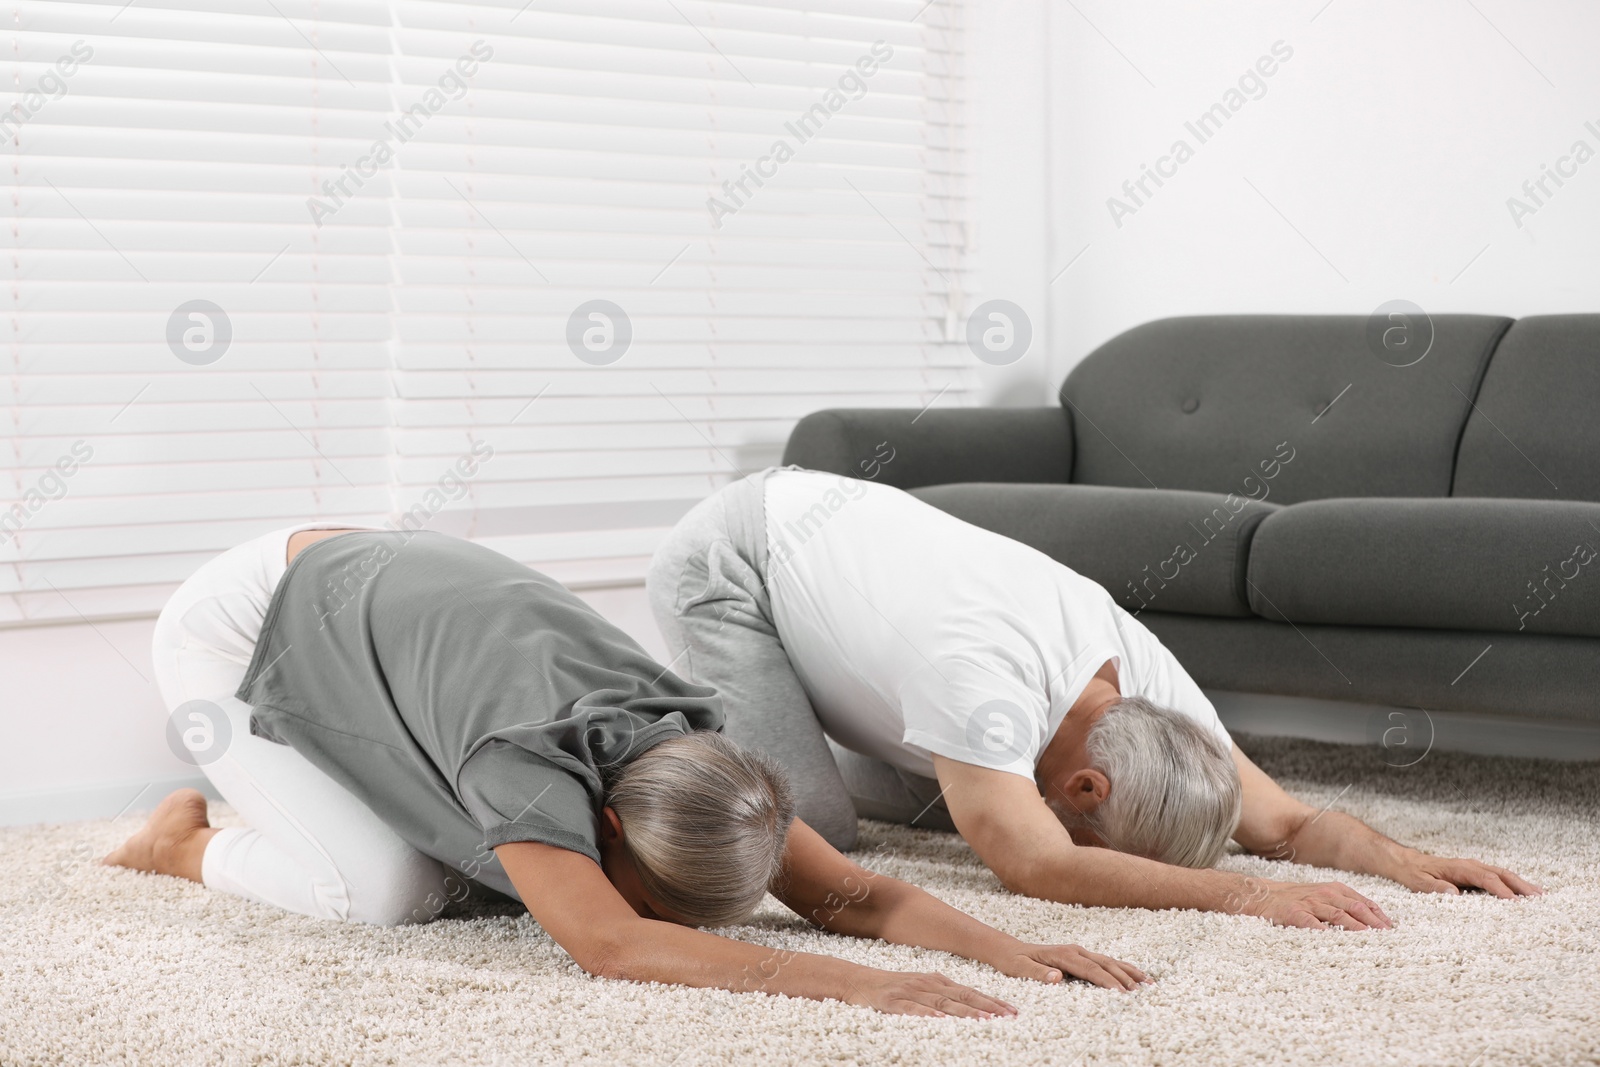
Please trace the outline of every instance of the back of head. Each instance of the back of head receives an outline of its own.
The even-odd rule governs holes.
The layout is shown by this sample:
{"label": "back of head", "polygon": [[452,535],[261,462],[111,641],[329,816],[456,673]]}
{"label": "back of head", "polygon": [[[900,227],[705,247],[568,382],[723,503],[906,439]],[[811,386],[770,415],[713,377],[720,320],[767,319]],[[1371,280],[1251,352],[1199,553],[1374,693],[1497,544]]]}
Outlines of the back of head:
{"label": "back of head", "polygon": [[743,749],[716,732],[699,731],[657,744],[623,766],[609,785],[606,801],[623,825],[623,842],[634,859],[642,883],[653,899],[697,926],[720,926],[745,919],[754,911],[781,868],[787,833],[796,812],[792,794],[782,771],[767,757]]}
{"label": "back of head", "polygon": [[1083,816],[1055,809],[1065,822],[1081,821],[1111,848],[1175,865],[1200,868],[1213,866],[1222,856],[1240,818],[1242,787],[1230,753],[1213,734],[1182,714],[1139,697],[1124,697],[1111,704],[1088,731],[1084,745],[1091,766],[1107,776],[1111,792],[1095,811]]}

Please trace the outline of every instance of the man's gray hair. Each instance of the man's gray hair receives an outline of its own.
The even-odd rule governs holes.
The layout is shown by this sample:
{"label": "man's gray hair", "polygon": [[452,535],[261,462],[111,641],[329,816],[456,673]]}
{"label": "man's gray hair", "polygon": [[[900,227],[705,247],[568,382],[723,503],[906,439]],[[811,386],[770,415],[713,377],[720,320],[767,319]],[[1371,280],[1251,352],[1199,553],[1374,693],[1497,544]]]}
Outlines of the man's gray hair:
{"label": "man's gray hair", "polygon": [[1202,868],[1216,865],[1238,825],[1243,789],[1229,750],[1211,732],[1183,714],[1138,697],[1122,697],[1110,705],[1088,731],[1084,747],[1091,767],[1106,775],[1111,792],[1095,811],[1083,816],[1056,801],[1051,806],[1066,825],[1085,825],[1111,848],[1179,866]]}
{"label": "man's gray hair", "polygon": [[607,789],[606,802],[616,813],[624,831],[623,843],[633,858],[643,886],[655,901],[693,925],[712,927],[739,922],[753,913],[782,867],[787,834],[795,816],[795,802],[784,774],[769,757],[743,749],[716,732],[699,731],[654,745],[621,768]]}

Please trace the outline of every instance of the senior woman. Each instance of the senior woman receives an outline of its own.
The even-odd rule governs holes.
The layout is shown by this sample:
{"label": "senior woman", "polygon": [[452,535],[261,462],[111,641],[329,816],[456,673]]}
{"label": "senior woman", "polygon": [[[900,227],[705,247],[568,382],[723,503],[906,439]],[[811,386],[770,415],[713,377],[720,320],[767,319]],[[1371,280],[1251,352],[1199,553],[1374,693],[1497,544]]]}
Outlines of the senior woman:
{"label": "senior woman", "polygon": [[254,539],[206,564],[175,593],[156,626],[154,656],[159,685],[176,723],[214,747],[196,760],[246,826],[211,828],[203,795],[193,789],[174,792],[106,863],[168,875],[310,916],[388,925],[432,919],[469,879],[516,898],[582,968],[592,975],[842,1000],[892,1013],[981,1017],[1015,1014],[1010,1005],[939,976],[878,970],[819,955],[781,953],[698,930],[747,919],[769,890],[798,914],[828,931],[950,951],[1016,976],[1058,983],[1065,974],[1123,990],[1147,980],[1137,968],[1075,947],[1030,945],[981,924],[910,885],[861,869],[795,816],[790,789],[774,763],[723,738],[720,700],[712,689],[683,682],[557,582],[484,547],[432,532],[356,530],[309,523]]}

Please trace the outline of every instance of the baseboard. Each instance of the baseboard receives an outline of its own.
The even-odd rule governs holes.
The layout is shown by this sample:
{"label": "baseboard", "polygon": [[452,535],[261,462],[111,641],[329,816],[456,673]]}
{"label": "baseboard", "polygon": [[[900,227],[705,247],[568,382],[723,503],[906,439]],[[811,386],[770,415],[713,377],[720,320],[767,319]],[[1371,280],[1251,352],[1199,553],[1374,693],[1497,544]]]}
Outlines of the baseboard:
{"label": "baseboard", "polygon": [[1600,760],[1600,723],[1437,711],[1306,698],[1207,690],[1224,724],[1232,731],[1272,736],[1290,736],[1335,743],[1383,746],[1394,760],[1420,759],[1429,750],[1575,761]]}
{"label": "baseboard", "polygon": [[214,801],[221,797],[201,774],[149,781],[5,795],[0,795],[0,827],[139,816],[153,809],[160,800],[177,789],[191,787],[199,789]]}

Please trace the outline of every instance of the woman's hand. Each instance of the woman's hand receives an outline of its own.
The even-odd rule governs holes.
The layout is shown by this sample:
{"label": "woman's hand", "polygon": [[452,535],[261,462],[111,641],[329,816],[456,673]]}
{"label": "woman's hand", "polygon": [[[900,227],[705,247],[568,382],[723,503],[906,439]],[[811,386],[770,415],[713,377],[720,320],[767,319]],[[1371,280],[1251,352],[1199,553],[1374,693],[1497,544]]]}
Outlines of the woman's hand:
{"label": "woman's hand", "polygon": [[851,982],[846,1002],[890,1014],[941,1017],[947,1016],[984,1019],[1014,1016],[1018,1010],[1009,1004],[952,981],[941,974],[890,971],[862,967],[860,978]]}
{"label": "woman's hand", "polygon": [[[787,856],[788,882],[775,891],[784,904],[826,930],[945,951],[992,966],[1004,974],[1054,984],[1070,975],[1106,988],[1128,990],[1150,980],[1139,968],[1073,945],[1029,945],[954,909],[912,885],[857,867],[797,818],[790,829]],[[878,972],[877,981],[934,980],[961,991],[938,975],[898,975]],[[856,1000],[883,1009],[877,1001]],[[919,988],[920,993],[930,993],[932,988]]]}
{"label": "woman's hand", "polygon": [[1030,979],[1047,983],[1059,983],[1066,974],[1102,987],[1127,991],[1154,981],[1133,965],[1072,945],[1040,945],[1022,944],[1018,953],[994,962],[996,969],[1010,976]]}

